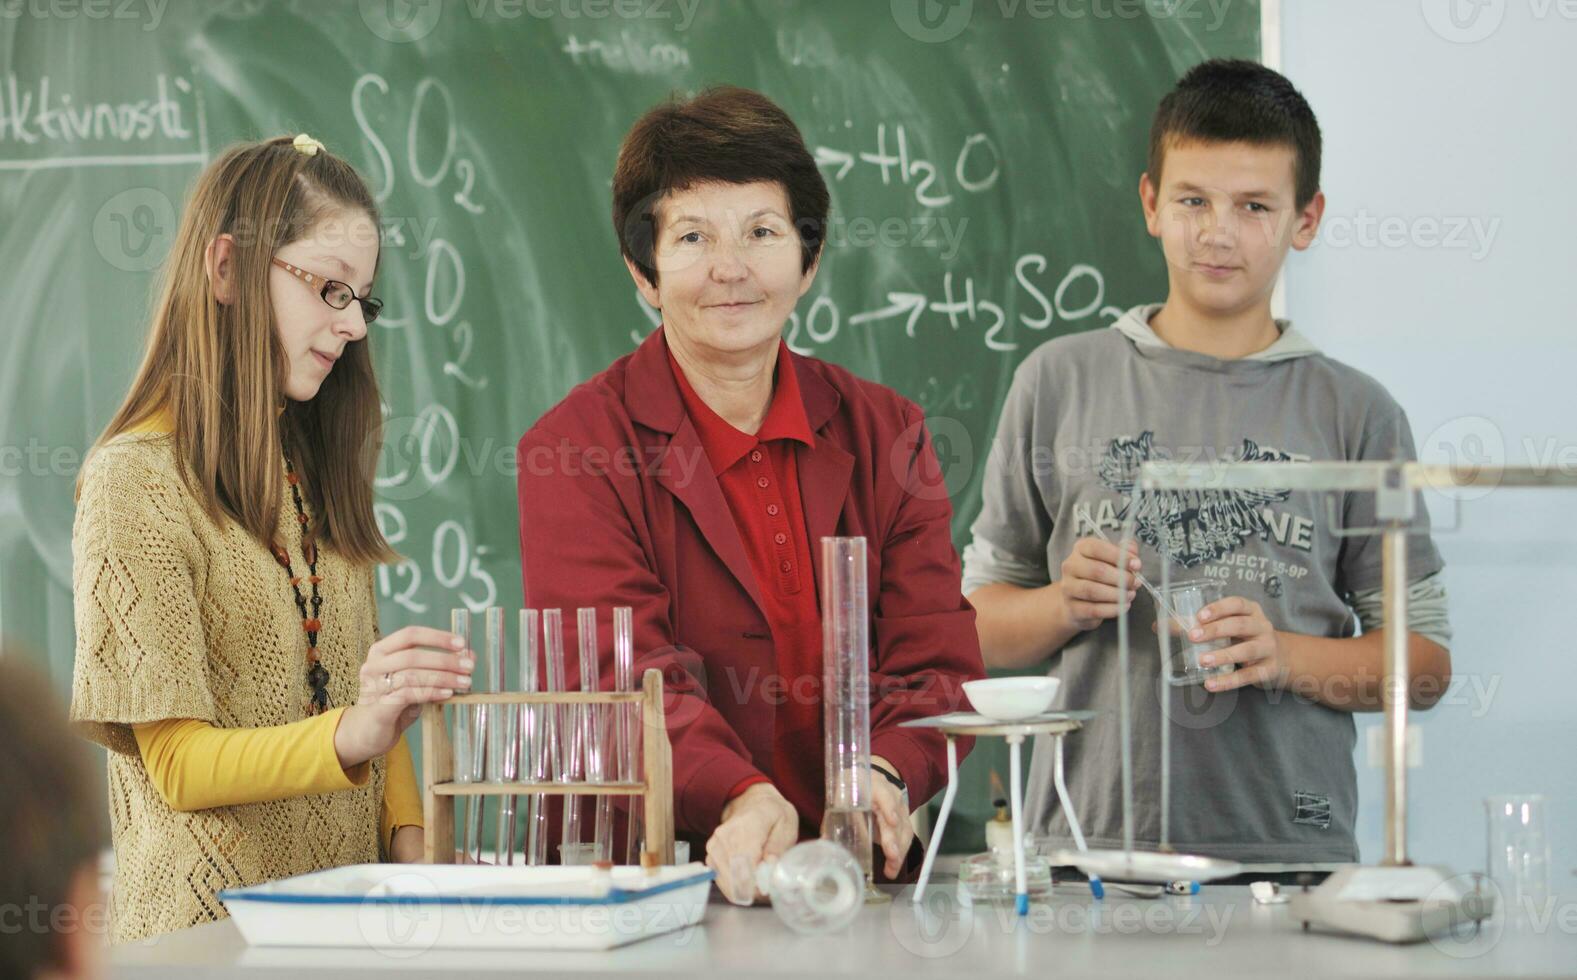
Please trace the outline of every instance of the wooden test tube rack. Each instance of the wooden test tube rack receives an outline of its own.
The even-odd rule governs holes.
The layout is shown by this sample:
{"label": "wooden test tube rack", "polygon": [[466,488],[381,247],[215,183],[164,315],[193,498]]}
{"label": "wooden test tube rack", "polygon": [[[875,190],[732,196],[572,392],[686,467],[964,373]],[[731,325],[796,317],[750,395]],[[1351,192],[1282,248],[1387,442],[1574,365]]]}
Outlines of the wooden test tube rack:
{"label": "wooden test tube rack", "polygon": [[[589,796],[618,795],[643,797],[645,849],[665,865],[674,864],[674,837],[671,745],[665,725],[662,673],[650,668],[643,674],[641,690],[633,692],[525,692],[458,695],[443,702],[427,704],[422,711],[424,820],[424,860],[428,863],[452,863],[455,855],[455,798],[461,796]],[[641,704],[644,782],[454,782],[454,749],[444,717],[445,705],[502,704],[510,705],[623,704]]]}

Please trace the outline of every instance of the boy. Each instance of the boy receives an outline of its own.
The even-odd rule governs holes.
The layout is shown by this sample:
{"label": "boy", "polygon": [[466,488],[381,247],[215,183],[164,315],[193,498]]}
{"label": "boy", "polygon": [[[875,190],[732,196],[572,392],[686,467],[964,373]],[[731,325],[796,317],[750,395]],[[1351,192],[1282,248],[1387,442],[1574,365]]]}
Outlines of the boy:
{"label": "boy", "polygon": [[[964,556],[963,589],[974,605],[985,662],[996,668],[1048,667],[1063,680],[1061,705],[1103,712],[1066,743],[1070,794],[1092,848],[1121,847],[1117,653],[1117,561],[1130,562],[1136,844],[1154,850],[1159,840],[1159,695],[1173,696],[1171,843],[1177,850],[1255,863],[1355,861],[1354,711],[1381,709],[1383,663],[1380,539],[1336,534],[1373,524],[1373,495],[1282,492],[1152,493],[1134,517],[1141,547],[1119,556],[1117,541],[1139,467],[1146,459],[1249,460],[1386,460],[1415,453],[1405,414],[1378,382],[1320,353],[1310,340],[1270,314],[1272,290],[1289,249],[1306,250],[1315,240],[1325,203],[1319,188],[1321,136],[1312,109],[1285,77],[1252,62],[1212,60],[1190,71],[1157,109],[1140,196],[1149,233],[1160,241],[1169,268],[1166,303],[1132,309],[1108,329],[1055,339],[1034,351],[1017,369],[987,465],[981,512]],[[1210,578],[1223,583],[1226,598],[1204,610],[1204,639],[1227,638],[1214,660],[1236,669],[1197,688],[1161,685],[1154,603],[1133,588],[1136,570],[1158,585],[1163,560],[1172,561],[1171,580]],[[1427,708],[1443,693],[1450,669],[1441,558],[1426,535],[1409,544],[1411,702]],[[1073,846],[1052,785],[1050,752],[1036,752],[1028,788],[1030,827]],[[1325,500],[1340,504],[1334,526]]]}

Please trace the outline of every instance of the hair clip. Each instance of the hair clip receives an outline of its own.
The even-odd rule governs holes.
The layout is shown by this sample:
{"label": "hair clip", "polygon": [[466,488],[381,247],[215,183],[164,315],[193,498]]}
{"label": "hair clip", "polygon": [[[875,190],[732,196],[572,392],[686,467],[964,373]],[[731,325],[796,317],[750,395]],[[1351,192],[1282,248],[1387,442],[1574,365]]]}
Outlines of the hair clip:
{"label": "hair clip", "polygon": [[293,145],[298,152],[310,157],[315,155],[325,147],[322,143],[305,133],[301,133],[294,138]]}

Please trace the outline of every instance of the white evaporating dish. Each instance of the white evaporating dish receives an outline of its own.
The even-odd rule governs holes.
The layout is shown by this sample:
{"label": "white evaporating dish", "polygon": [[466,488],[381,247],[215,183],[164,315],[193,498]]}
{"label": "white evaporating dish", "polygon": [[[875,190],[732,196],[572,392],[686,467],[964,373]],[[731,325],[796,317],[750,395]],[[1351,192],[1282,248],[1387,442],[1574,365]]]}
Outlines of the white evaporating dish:
{"label": "white evaporating dish", "polygon": [[999,721],[1016,721],[1034,717],[1048,711],[1060,687],[1060,679],[1052,677],[1008,677],[968,681],[961,686],[975,711],[989,719]]}

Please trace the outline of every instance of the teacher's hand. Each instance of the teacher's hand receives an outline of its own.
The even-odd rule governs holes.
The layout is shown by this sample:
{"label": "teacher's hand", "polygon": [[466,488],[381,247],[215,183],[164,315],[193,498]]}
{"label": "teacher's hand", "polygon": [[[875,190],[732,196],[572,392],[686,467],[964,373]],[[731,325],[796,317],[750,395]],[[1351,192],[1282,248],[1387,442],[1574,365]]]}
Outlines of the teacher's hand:
{"label": "teacher's hand", "polygon": [[763,861],[778,858],[798,841],[798,813],[771,783],[759,783],[748,788],[725,806],[720,824],[706,843],[706,863],[716,873],[719,890],[731,903],[749,906],[758,896],[755,879],[756,867]]}
{"label": "teacher's hand", "polygon": [[[914,839],[915,833],[906,793],[900,791],[893,783],[877,773],[873,773],[871,778],[874,819],[877,840],[885,860],[884,873],[888,879],[893,879],[901,872],[905,858]],[[884,758],[873,756],[871,760],[872,766],[883,768],[895,775],[899,775],[896,768]]]}

